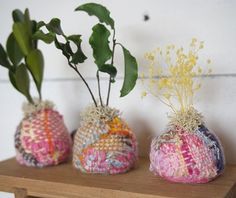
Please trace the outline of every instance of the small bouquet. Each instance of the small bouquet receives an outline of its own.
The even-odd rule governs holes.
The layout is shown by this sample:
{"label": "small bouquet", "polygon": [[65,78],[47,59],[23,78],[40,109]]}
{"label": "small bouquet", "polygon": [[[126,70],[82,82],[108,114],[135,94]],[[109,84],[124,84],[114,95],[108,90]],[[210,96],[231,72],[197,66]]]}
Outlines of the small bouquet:
{"label": "small bouquet", "polygon": [[[207,129],[202,115],[194,108],[193,99],[196,91],[200,89],[199,76],[203,74],[203,70],[198,63],[198,52],[204,47],[204,43],[193,38],[190,44],[189,51],[185,51],[182,47],[177,49],[174,45],[169,45],[164,49],[159,48],[145,55],[149,63],[149,77],[148,88],[149,92],[155,96],[165,104],[172,109],[172,113],[169,117],[170,120],[166,132],[159,136],[154,138],[151,144],[150,161],[150,169],[153,173],[173,182],[192,183],[205,183],[212,180],[222,173],[225,164],[224,155],[219,139]],[[210,63],[210,59],[206,62]],[[146,95],[145,91],[142,95]],[[208,73],[212,71],[209,69]]]}
{"label": "small bouquet", "polygon": [[[23,105],[24,117],[17,128],[15,135],[16,158],[19,163],[28,166],[41,167],[58,164],[68,159],[71,152],[71,139],[63,120],[63,117],[56,111],[52,102],[46,100],[42,101],[41,87],[43,79],[44,63],[43,55],[37,46],[38,40],[34,38],[34,34],[37,30],[38,23],[30,18],[28,9],[27,8],[23,14],[20,10],[14,10],[12,13],[14,23],[13,26],[13,30],[6,41],[6,51],[0,43],[0,64],[8,70],[9,74],[9,79],[14,88],[26,97],[28,102]],[[40,98],[32,98],[30,91],[30,74],[34,81]]]}
{"label": "small bouquet", "polygon": [[[122,118],[119,110],[109,107],[111,84],[114,83],[117,72],[114,62],[115,47],[119,46],[123,49],[125,72],[123,85],[121,89],[121,97],[125,96],[134,88],[137,78],[137,64],[136,60],[126,48],[122,44],[117,42],[115,36],[115,27],[114,20],[110,17],[110,13],[103,5],[92,3],[88,3],[78,7],[75,11],[83,11],[90,15],[98,18],[99,22],[93,26],[91,35],[89,39],[89,43],[93,51],[93,55],[97,69],[96,75],[98,87],[99,100],[96,100],[93,91],[86,80],[80,72],[80,66],[87,58],[81,48],[81,35],[75,34],[67,36],[63,31],[60,25],[60,20],[56,17],[48,23],[41,22],[41,26],[47,27],[48,34],[40,30],[36,33],[36,37],[48,43],[54,42],[57,49],[61,50],[63,55],[67,58],[68,64],[79,76],[87,88],[94,104],[90,106],[81,114],[81,123],[75,135],[73,150],[73,165],[77,168],[86,173],[93,173],[114,174],[123,173],[133,168],[137,159],[137,145],[135,135]],[[105,73],[109,76],[106,102],[104,102],[101,91],[100,82],[100,73]],[[58,38],[62,37],[65,42],[60,42]],[[72,49],[72,43],[77,49]],[[112,31],[112,37],[110,31]]]}

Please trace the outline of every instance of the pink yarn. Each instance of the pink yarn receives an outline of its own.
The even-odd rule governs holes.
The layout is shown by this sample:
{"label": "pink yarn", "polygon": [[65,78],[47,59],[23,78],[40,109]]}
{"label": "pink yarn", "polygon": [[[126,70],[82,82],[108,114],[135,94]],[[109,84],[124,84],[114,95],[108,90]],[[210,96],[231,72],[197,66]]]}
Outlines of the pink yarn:
{"label": "pink yarn", "polygon": [[19,163],[29,166],[34,166],[41,167],[46,166],[55,165],[64,161],[68,159],[71,151],[71,139],[62,117],[58,112],[50,108],[46,108],[33,113],[22,120],[17,130],[15,137],[15,145],[17,152],[16,158]]}
{"label": "pink yarn", "polygon": [[81,166],[87,171],[85,172],[98,173],[115,174],[124,173],[135,165],[137,157],[135,153],[132,151],[123,151],[123,153],[118,154],[114,153],[111,159],[108,158],[108,152],[103,150],[99,151],[93,148],[89,148],[83,155],[84,160],[81,160]]}
{"label": "pink yarn", "polygon": [[223,172],[224,164],[224,158],[221,146],[219,144],[218,139],[214,135],[209,133],[206,128],[202,127],[200,131],[200,129],[195,133],[191,133],[183,130],[181,133],[172,131],[168,131],[161,136],[153,140],[151,145],[150,160],[151,160],[150,169],[154,174],[159,175],[170,181],[176,182],[187,183],[205,183],[213,179]]}

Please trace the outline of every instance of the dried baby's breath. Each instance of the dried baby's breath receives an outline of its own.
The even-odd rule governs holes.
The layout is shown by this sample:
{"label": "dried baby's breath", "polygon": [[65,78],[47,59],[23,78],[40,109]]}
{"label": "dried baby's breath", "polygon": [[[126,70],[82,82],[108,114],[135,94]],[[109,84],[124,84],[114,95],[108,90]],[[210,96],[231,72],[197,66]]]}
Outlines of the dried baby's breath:
{"label": "dried baby's breath", "polygon": [[[159,98],[163,102],[172,108],[175,112],[180,110],[180,111],[184,112],[188,111],[193,105],[193,98],[196,92],[200,89],[201,85],[198,78],[195,77],[203,74],[203,69],[198,63],[198,57],[199,51],[204,48],[204,41],[199,41],[195,38],[193,38],[189,45],[189,50],[185,50],[183,47],[179,47],[179,48],[174,45],[168,45],[162,49],[158,48],[155,50],[146,53],[145,56],[148,62],[148,70],[147,74],[148,84],[148,91]],[[180,106],[174,105],[176,100]],[[212,62],[208,58],[207,63],[209,64]],[[210,73],[211,69],[207,72]]]}

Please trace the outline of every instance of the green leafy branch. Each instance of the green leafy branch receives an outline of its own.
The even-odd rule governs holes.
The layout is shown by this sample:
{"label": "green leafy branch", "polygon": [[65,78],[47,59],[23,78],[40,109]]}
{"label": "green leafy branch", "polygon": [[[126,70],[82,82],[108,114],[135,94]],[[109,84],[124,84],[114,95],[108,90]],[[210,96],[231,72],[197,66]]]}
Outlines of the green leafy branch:
{"label": "green leafy branch", "polygon": [[6,50],[0,43],[0,64],[8,70],[9,75],[9,79],[14,88],[25,96],[30,103],[34,103],[32,97],[30,93],[30,85],[29,72],[33,79],[37,89],[39,95],[40,101],[42,97],[41,94],[41,89],[43,77],[44,65],[43,55],[39,49],[37,49],[37,40],[33,39],[33,35],[37,30],[37,22],[33,20],[30,20],[29,10],[27,8],[24,13],[17,9],[12,12],[13,23],[12,30],[9,36],[6,43]]}
{"label": "green leafy branch", "polygon": [[[62,54],[67,58],[67,61],[69,65],[80,77],[88,89],[91,96],[95,105],[97,106],[97,103],[93,93],[90,87],[85,79],[78,69],[78,65],[79,63],[83,63],[87,58],[83,52],[81,48],[81,42],[82,44],[81,35],[74,35],[66,36],[63,31],[61,27],[61,23],[60,19],[56,18],[54,18],[48,23],[43,22],[43,21],[39,22],[38,26],[39,30],[34,34],[34,39],[39,39],[49,44],[53,42],[54,42],[55,45],[57,49],[61,50]],[[75,44],[77,48],[75,52],[73,52],[71,45],[71,43]],[[42,27],[46,27],[46,29],[50,32],[46,33],[39,29]],[[65,41],[60,43],[59,39],[61,36]]]}
{"label": "green leafy branch", "polygon": [[[114,59],[115,49],[118,44],[123,48],[125,70],[124,81],[120,92],[121,92],[120,96],[122,97],[128,94],[134,87],[138,76],[137,71],[137,61],[125,47],[119,43],[116,42],[114,20],[110,16],[110,12],[103,6],[99,4],[91,3],[87,3],[89,4],[84,4],[76,8],[75,11],[83,11],[92,16],[96,16],[100,22],[92,27],[92,33],[89,39],[89,43],[92,48],[93,52],[94,61],[98,68],[96,74],[98,85],[98,89],[100,104],[103,106],[102,96],[101,95],[100,79],[99,72],[107,73],[109,76],[109,81],[106,105],[109,105],[109,100],[111,87],[111,83],[115,83],[115,78],[117,74],[117,70],[114,64]],[[76,35],[66,36],[63,32],[60,23],[60,19],[54,18],[49,23],[39,22],[39,28],[43,26],[47,28],[48,33],[38,30],[34,35],[35,39],[40,39],[47,43],[50,43],[54,41],[55,46],[62,51],[62,54],[67,58],[69,66],[74,69],[83,81],[88,89],[96,107],[97,103],[93,93],[85,79],[81,74],[78,69],[78,64],[83,63],[87,58],[83,52],[81,48],[81,35]],[[105,26],[109,26],[113,32],[112,39],[112,50],[110,47],[110,43],[109,39],[111,35],[110,30]],[[73,52],[71,48],[71,41],[77,46],[77,51]],[[64,43],[57,41],[61,35],[65,41]]]}
{"label": "green leafy branch", "polygon": [[[114,57],[116,45],[120,45],[122,47],[123,51],[125,67],[124,81],[120,93],[121,97],[125,96],[134,88],[138,75],[138,71],[137,73],[138,68],[136,59],[131,54],[124,46],[116,42],[115,33],[115,25],[114,21],[110,16],[110,12],[104,6],[94,3],[88,3],[80,6],[75,9],[77,11],[82,11],[86,12],[89,16],[96,16],[99,20],[101,22],[92,27],[93,32],[89,40],[91,46],[93,50],[93,55],[95,62],[98,67],[98,72],[104,72],[110,74],[108,89],[106,105],[109,105],[109,100],[111,87],[111,83],[114,83],[117,71],[114,65]],[[105,24],[111,28],[113,32],[112,41],[112,51],[109,46],[109,41],[110,31],[103,25],[101,23]],[[110,60],[110,65],[105,63]],[[101,102],[102,105],[102,101]]]}

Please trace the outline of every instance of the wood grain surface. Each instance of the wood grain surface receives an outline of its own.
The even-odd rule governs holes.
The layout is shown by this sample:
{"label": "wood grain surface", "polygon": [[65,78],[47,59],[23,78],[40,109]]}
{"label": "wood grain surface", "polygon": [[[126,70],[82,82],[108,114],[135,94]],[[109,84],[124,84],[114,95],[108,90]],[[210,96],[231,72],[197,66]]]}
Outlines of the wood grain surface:
{"label": "wood grain surface", "polygon": [[20,165],[13,158],[0,163],[0,191],[3,191],[17,193],[21,193],[25,191],[16,191],[16,189],[24,189],[28,196],[32,196],[46,198],[118,198],[153,198],[168,197],[193,198],[197,197],[202,198],[207,197],[211,198],[228,197],[232,198],[236,196],[236,166],[232,166],[228,165],[223,175],[211,182],[206,184],[198,184],[196,185],[171,183],[156,176],[149,172],[149,160],[141,158],[139,162],[138,166],[133,170],[125,174],[109,176],[103,175],[90,175],[84,174],[73,168],[70,162],[53,167],[41,168],[43,169],[25,167]]}

